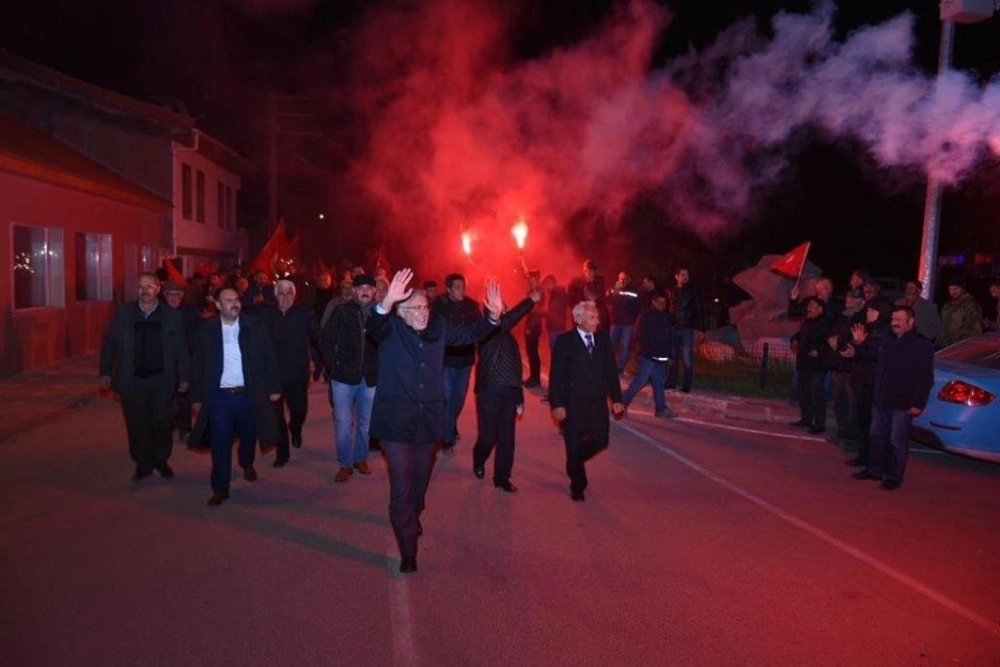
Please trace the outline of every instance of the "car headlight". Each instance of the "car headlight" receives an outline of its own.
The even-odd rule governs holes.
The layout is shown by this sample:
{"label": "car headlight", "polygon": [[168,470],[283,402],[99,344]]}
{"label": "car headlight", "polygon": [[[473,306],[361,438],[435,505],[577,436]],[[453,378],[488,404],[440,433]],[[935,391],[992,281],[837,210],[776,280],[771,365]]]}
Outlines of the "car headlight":
{"label": "car headlight", "polygon": [[979,407],[984,406],[994,401],[996,397],[993,393],[981,388],[959,380],[951,380],[941,389],[937,396],[938,400],[946,402],[966,405],[972,407]]}

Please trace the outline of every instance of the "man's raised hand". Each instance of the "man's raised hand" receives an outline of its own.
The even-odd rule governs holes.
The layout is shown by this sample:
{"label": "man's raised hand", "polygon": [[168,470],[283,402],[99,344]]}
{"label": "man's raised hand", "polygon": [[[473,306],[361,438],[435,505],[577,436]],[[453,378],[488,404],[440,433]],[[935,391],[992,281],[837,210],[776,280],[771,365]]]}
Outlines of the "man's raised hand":
{"label": "man's raised hand", "polygon": [[411,294],[414,289],[406,287],[413,277],[412,269],[404,268],[395,273],[384,298],[381,305],[387,310],[391,309],[398,302],[406,300]]}
{"label": "man's raised hand", "polygon": [[490,318],[495,322],[500,320],[503,310],[503,304],[499,284],[494,280],[486,280],[486,291],[485,306],[490,315]]}

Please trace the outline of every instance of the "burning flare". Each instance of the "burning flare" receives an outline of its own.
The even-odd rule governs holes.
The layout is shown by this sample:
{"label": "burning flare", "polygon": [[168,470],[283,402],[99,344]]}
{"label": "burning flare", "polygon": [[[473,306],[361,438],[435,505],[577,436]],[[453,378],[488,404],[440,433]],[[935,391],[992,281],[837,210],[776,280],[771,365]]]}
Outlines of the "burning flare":
{"label": "burning flare", "polygon": [[526,223],[522,218],[511,228],[511,232],[514,237],[519,250],[523,250],[524,248],[526,238],[528,234],[528,227]]}

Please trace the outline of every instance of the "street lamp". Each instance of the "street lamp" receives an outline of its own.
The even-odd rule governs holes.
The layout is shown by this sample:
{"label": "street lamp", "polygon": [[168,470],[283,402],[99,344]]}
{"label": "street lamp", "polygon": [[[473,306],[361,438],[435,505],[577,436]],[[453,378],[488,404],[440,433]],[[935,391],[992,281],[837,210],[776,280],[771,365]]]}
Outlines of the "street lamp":
{"label": "street lamp", "polygon": [[[923,285],[923,297],[929,300],[933,300],[935,292],[937,273],[937,263],[942,187],[941,182],[935,174],[929,172],[925,205],[919,269],[919,277]],[[942,23],[939,51],[938,76],[940,78],[951,68],[952,60],[955,23],[975,23],[990,18],[997,8],[998,0],[942,0],[940,4],[940,19]]]}

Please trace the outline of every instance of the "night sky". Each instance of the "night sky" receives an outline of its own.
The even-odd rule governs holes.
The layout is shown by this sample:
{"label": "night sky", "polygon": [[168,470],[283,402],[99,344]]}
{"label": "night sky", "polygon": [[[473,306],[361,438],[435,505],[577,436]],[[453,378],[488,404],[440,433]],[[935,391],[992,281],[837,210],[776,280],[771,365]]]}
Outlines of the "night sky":
{"label": "night sky", "polygon": [[[842,284],[853,266],[864,265],[881,275],[909,276],[916,272],[926,177],[922,167],[904,159],[893,165],[871,139],[810,122],[790,127],[775,141],[737,132],[741,120],[726,116],[742,79],[732,65],[741,53],[763,52],[776,33],[774,13],[822,14],[816,3],[673,0],[669,2],[509,2],[498,0],[383,2],[352,0],[175,0],[159,3],[106,0],[40,0],[7,8],[0,34],[2,48],[83,80],[142,99],[183,106],[207,131],[264,166],[266,153],[266,93],[307,96],[282,107],[312,116],[284,123],[289,129],[320,133],[320,138],[285,137],[282,141],[282,211],[319,247],[328,263],[380,243],[398,263],[413,261],[466,227],[487,228],[521,206],[540,227],[537,238],[562,251],[558,262],[547,252],[544,261],[563,269],[592,254],[604,261],[666,276],[676,262],[688,263],[706,286],[755,261],[760,254],[785,252],[804,240],[813,240],[813,260]],[[949,185],[944,201],[941,252],[977,250],[1000,253],[996,217],[1000,212],[1000,159],[981,146],[975,159]],[[881,25],[919,3],[905,34],[913,35],[908,65],[892,73],[917,81],[936,71],[939,29],[937,2],[842,2],[831,17],[831,44],[811,59],[837,58],[861,27]],[[1000,17],[956,29],[954,68],[967,72],[972,87],[994,86],[1000,63]],[[703,123],[736,134],[722,145],[677,140]],[[265,182],[246,182],[242,206],[252,214],[266,214]],[[644,122],[652,125],[629,137],[616,136],[613,127]],[[683,130],[658,126],[656,108],[666,117],[687,119]],[[491,157],[487,147],[466,144],[480,134],[504,148]],[[617,155],[621,163],[595,164],[593,151]],[[633,106],[613,123],[618,98]],[[595,143],[597,149],[574,155],[582,139]],[[611,89],[607,106],[585,103]],[[599,185],[588,189],[566,185],[587,178]],[[736,37],[731,26],[742,21],[751,27]],[[441,256],[434,268],[445,270],[450,258]],[[315,221],[321,210],[334,225]]]}

